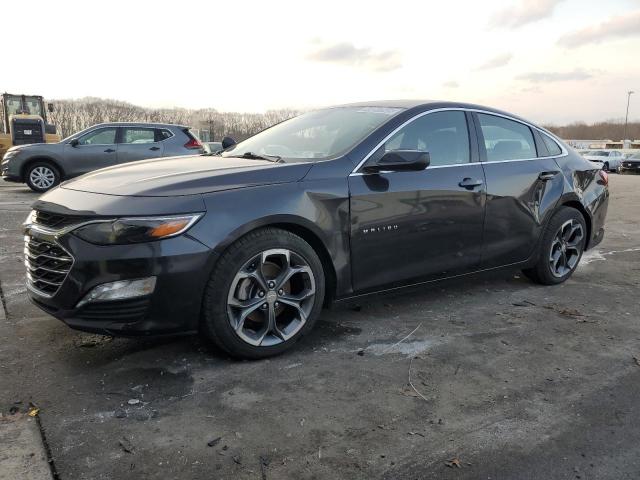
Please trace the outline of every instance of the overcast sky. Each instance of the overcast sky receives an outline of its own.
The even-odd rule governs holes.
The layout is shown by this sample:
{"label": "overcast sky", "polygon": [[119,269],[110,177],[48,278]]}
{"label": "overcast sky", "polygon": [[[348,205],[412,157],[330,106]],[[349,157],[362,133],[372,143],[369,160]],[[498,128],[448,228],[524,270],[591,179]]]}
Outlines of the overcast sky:
{"label": "overcast sky", "polygon": [[0,89],[12,92],[41,94],[48,98],[108,97],[146,106],[212,107],[222,111],[259,111],[282,107],[305,108],[363,100],[405,98],[431,98],[474,102],[502,108],[540,122],[593,121],[624,117],[627,89],[639,92],[631,102],[631,118],[640,118],[640,0],[402,1],[241,1],[78,1],[33,1],[3,3],[2,37],[6,53]]}

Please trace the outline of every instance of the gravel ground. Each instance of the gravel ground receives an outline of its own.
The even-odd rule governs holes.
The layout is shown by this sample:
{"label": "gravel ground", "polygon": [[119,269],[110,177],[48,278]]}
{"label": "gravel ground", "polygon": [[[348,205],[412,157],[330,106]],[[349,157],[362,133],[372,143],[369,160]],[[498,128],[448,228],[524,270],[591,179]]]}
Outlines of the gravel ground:
{"label": "gravel ground", "polygon": [[31,401],[40,408],[40,419],[58,479],[318,479],[323,478],[365,479],[640,479],[640,221],[640,176],[610,176],[611,197],[605,241],[584,257],[573,279],[558,287],[536,286],[515,272],[491,273],[368,299],[361,304],[342,304],[324,312],[314,333],[287,354],[262,362],[233,361],[195,337],[167,337],[151,339],[115,339],[76,332],[30,305],[25,295],[20,226],[36,196],[21,185],[0,182],[0,275],[3,309],[0,313],[0,411],[6,414],[15,404],[25,411]]}

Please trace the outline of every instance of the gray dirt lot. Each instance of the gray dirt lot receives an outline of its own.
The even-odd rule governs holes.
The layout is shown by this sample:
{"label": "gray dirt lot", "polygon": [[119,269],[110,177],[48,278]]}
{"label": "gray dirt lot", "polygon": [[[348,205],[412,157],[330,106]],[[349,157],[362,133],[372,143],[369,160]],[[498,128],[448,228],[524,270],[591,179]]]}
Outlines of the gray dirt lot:
{"label": "gray dirt lot", "polygon": [[[640,358],[640,177],[612,175],[606,241],[585,256],[573,279],[558,287],[539,287],[512,272],[493,273],[363,300],[360,308],[345,304],[324,312],[314,333],[288,354],[262,362],[234,362],[194,337],[147,339],[112,339],[77,333],[30,305],[24,293],[20,226],[35,196],[22,186],[0,183],[0,278],[7,317],[0,310],[0,410],[4,413],[19,400],[24,411],[30,401],[41,408],[41,421],[59,479],[122,479],[127,478],[188,479],[362,479],[640,479],[640,365],[633,358]],[[444,465],[457,457],[462,468]]]}

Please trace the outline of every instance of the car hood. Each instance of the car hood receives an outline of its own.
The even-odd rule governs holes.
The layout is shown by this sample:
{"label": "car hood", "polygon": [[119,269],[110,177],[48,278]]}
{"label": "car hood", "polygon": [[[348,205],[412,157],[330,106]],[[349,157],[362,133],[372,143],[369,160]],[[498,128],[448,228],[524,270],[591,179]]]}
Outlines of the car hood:
{"label": "car hood", "polygon": [[590,155],[583,155],[583,159],[584,158],[588,160],[604,162],[604,161],[609,159],[609,157],[596,156]]}
{"label": "car hood", "polygon": [[226,157],[197,155],[162,158],[135,162],[94,171],[62,184],[62,189],[123,196],[147,196],[158,197],[190,195],[262,185],[293,182],[302,179],[313,165],[307,162],[290,164],[269,162],[269,161]]}
{"label": "car hood", "polygon": [[55,143],[39,143],[19,145],[13,146],[8,149],[7,152],[11,151],[12,152],[16,151],[19,152],[25,151],[30,152],[48,151],[62,149],[64,148],[64,144],[59,142]]}

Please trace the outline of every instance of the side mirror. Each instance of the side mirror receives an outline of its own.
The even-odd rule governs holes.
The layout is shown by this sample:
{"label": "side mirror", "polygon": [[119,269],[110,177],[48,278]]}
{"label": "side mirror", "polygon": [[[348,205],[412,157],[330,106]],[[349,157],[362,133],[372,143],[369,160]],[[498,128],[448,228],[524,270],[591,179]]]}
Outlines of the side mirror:
{"label": "side mirror", "polygon": [[48,103],[47,106],[48,112],[53,113],[54,111],[54,104],[52,103]]}
{"label": "side mirror", "polygon": [[369,173],[375,173],[383,171],[420,171],[426,169],[430,163],[430,157],[428,152],[415,150],[398,150],[385,153],[382,158],[375,163],[364,167],[363,171]]}
{"label": "side mirror", "polygon": [[230,147],[236,145],[237,142],[231,137],[225,136],[222,140],[222,149],[225,150]]}
{"label": "side mirror", "polygon": [[74,139],[69,142],[69,144],[70,146],[75,147],[79,144],[79,140],[78,139]]}

